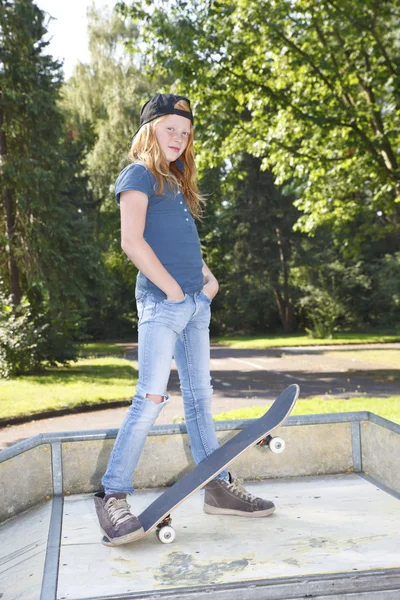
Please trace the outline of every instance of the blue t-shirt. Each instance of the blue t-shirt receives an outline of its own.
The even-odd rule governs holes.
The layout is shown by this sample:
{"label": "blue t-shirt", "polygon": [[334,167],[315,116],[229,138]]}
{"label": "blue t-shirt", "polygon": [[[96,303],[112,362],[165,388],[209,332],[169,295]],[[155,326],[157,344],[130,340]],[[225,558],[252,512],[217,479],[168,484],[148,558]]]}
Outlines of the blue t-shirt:
{"label": "blue t-shirt", "polygon": [[[116,180],[115,189],[117,203],[120,204],[120,193],[129,190],[138,190],[148,195],[148,204],[144,234],[144,238],[151,247],[162,264],[181,287],[184,293],[197,292],[203,288],[202,260],[200,242],[196,226],[193,218],[181,192],[174,192],[169,185],[165,182],[163,195],[156,195],[157,183],[156,179],[149,169],[142,163],[137,162],[129,165],[123,169]],[[136,297],[151,291],[158,299],[166,299],[166,294],[139,271],[136,284]]]}

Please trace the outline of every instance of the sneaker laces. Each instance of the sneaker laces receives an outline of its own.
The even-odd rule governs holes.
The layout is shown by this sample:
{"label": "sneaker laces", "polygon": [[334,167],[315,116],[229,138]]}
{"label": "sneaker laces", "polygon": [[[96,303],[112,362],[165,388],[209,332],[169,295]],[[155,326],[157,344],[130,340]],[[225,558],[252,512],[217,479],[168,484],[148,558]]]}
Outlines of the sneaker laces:
{"label": "sneaker laces", "polygon": [[130,506],[125,499],[111,497],[106,501],[105,508],[109,515],[113,525],[119,525],[133,517],[130,511]]}
{"label": "sneaker laces", "polygon": [[251,502],[257,500],[257,497],[252,494],[245,489],[242,484],[238,479],[232,479],[232,482],[228,483],[226,483],[228,489],[234,493]]}

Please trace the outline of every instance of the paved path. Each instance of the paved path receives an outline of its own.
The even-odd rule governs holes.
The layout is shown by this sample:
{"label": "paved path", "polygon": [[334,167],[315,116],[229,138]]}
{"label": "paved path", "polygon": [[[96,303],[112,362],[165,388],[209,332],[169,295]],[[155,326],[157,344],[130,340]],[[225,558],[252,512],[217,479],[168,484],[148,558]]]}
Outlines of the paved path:
{"label": "paved path", "polygon": [[[399,394],[400,368],[390,369],[367,362],[357,356],[357,350],[374,349],[400,349],[400,344],[283,348],[263,350],[236,350],[229,348],[211,347],[211,367],[214,390],[212,409],[214,415],[236,408],[260,405],[265,406],[271,401],[290,383],[300,383],[302,400],[316,395],[330,398],[346,398],[365,395],[383,397]],[[126,412],[126,407],[122,407],[36,420],[20,425],[0,429],[0,449],[39,433],[59,431],[76,431],[115,428],[119,427]],[[184,417],[177,373],[173,362],[168,390],[172,398],[156,423],[178,422]],[[126,355],[135,363],[137,358],[137,347],[132,343]],[[346,350],[340,357],[323,354],[327,351]]]}

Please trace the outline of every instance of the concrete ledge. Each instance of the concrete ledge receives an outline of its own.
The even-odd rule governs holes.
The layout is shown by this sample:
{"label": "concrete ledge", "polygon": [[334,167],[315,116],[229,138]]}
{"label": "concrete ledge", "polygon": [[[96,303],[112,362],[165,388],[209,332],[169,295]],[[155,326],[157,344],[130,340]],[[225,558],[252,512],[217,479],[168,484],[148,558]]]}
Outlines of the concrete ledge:
{"label": "concrete ledge", "polygon": [[[400,426],[366,412],[290,417],[275,434],[283,436],[287,444],[285,452],[277,456],[267,450],[257,447],[250,449],[234,463],[233,471],[244,480],[367,471],[384,486],[400,493],[400,482],[397,469],[393,468],[395,457],[400,456]],[[53,495],[66,495],[97,491],[101,488],[101,481],[117,432],[116,428],[111,430],[64,432],[36,436],[0,452],[0,522],[19,513]],[[147,439],[145,447],[134,476],[134,486],[138,488],[170,485],[194,467],[185,424],[161,425],[153,427]],[[253,420],[216,422],[217,436],[222,444]]]}
{"label": "concrete ledge", "polygon": [[[47,443],[111,439],[115,439],[119,429],[107,429],[102,430],[59,432],[44,434],[40,434],[11,446],[1,451],[0,452],[0,463],[38,445]],[[289,417],[285,423],[284,427],[312,424],[320,424],[335,423],[369,421],[371,416],[377,419],[381,418],[366,411],[358,412],[338,413]],[[186,425],[183,423],[179,424],[156,425],[150,431],[149,436],[164,435],[178,433],[187,433]],[[242,429],[249,424],[255,419],[242,419],[244,420],[215,421],[215,427],[217,431],[232,430]],[[400,427],[389,421],[383,419],[381,420],[386,422],[388,427],[398,427],[400,433]]]}
{"label": "concrete ledge", "polygon": [[[274,434],[283,437],[286,442],[285,452],[281,454],[274,454],[267,449],[256,446],[248,450],[233,463],[233,472],[245,480],[263,479],[309,475],[344,473],[353,470],[351,424],[339,422],[316,425],[310,424],[279,428]],[[134,475],[133,485],[137,489],[170,486],[195,466],[190,450],[188,435],[180,433],[171,433],[163,435],[148,436]],[[114,440],[113,439],[65,442],[62,445],[63,479],[63,488],[66,495],[97,491],[101,488],[101,478],[105,471]],[[233,437],[238,430],[217,428],[217,436],[221,445]]]}
{"label": "concrete ledge", "polygon": [[400,480],[398,462],[400,455],[400,435],[391,429],[386,428],[383,418],[379,424],[372,422],[361,422],[361,439],[363,471],[375,479],[380,483],[399,494],[400,492]]}
{"label": "concrete ledge", "polygon": [[244,583],[184,588],[163,591],[129,594],[86,597],[84,600],[151,600],[155,598],[165,600],[188,598],[192,600],[207,600],[211,598],[221,600],[301,600],[308,597],[317,600],[398,600],[400,592],[400,569],[389,570],[360,572],[352,574],[341,573],[326,575],[266,580],[258,580]]}
{"label": "concrete ledge", "polygon": [[17,455],[0,464],[0,522],[6,520],[23,511],[39,503],[50,499],[53,494],[51,445],[47,444],[41,444]]}

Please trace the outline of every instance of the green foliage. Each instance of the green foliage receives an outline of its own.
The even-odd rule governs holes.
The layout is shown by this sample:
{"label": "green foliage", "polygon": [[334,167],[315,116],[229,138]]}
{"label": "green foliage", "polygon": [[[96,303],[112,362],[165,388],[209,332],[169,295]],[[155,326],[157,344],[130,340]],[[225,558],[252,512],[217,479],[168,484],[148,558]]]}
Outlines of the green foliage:
{"label": "green foliage", "polygon": [[[201,183],[202,192],[214,188],[212,200],[207,207],[207,219],[200,229],[200,234],[204,240],[207,262],[219,280],[221,292],[214,307],[213,332],[278,330],[281,325],[287,333],[293,329],[293,308],[292,303],[293,291],[290,281],[290,271],[298,255],[297,248],[302,242],[302,235],[293,231],[293,224],[297,221],[298,211],[292,206],[292,197],[275,185],[271,173],[262,171],[260,159],[243,153],[232,156],[229,170],[215,169],[210,183],[210,174],[206,171],[202,174]],[[215,181],[216,175],[220,181]]]}
{"label": "green foliage", "polygon": [[321,339],[325,338],[332,339],[337,325],[338,320],[342,315],[344,311],[342,305],[325,290],[316,288],[309,286],[308,293],[301,298],[300,305],[306,311],[308,318],[311,322],[312,328],[304,327],[312,338]]}
{"label": "green foliage", "polygon": [[366,270],[370,277],[370,285],[368,301],[365,305],[367,311],[367,315],[363,315],[364,322],[367,321],[376,327],[384,327],[390,325],[399,327],[400,321],[400,251],[393,255],[386,254],[386,255],[366,265]]}
{"label": "green foliage", "polygon": [[349,261],[335,259],[330,250],[322,250],[318,258],[313,264],[299,268],[296,272],[294,282],[300,293],[298,302],[301,324],[315,337],[326,337],[339,330],[375,328],[394,328],[400,321],[400,260],[399,253],[369,260]]}
{"label": "green foliage", "polygon": [[[307,266],[300,268],[297,274],[297,283],[300,289],[299,307],[305,329],[312,338],[333,338],[335,331],[357,327],[357,320],[356,307],[360,308],[362,304],[360,296],[360,289],[364,295],[370,284],[369,278],[363,273],[361,264],[347,265],[337,260],[325,261],[332,253],[324,251],[320,257],[317,268],[311,268]],[[355,306],[352,306],[352,299],[356,299]]]}
{"label": "green foliage", "polygon": [[[0,70],[1,90],[0,115],[0,143],[2,177],[0,183],[0,203],[5,215],[5,231],[1,232],[5,250],[0,263],[0,274],[10,292],[16,312],[24,297],[29,303],[31,313],[28,328],[36,327],[34,342],[27,333],[23,345],[36,348],[34,362],[63,361],[75,355],[74,345],[77,339],[76,324],[85,322],[80,316],[87,306],[89,294],[100,295],[106,281],[99,250],[95,242],[95,221],[89,190],[81,169],[83,146],[76,144],[67,127],[64,117],[58,105],[62,81],[61,64],[46,54],[44,15],[31,0],[18,0],[14,2],[3,2],[0,13],[2,61]],[[22,321],[16,321],[15,327],[22,326]]]}
{"label": "green foliage", "polygon": [[[157,91],[181,91],[193,98],[196,117],[196,149],[201,178],[201,189],[209,198],[205,220],[199,227],[205,259],[220,282],[220,291],[213,303],[212,333],[275,331],[283,326],[288,332],[292,327],[326,328],[328,303],[323,299],[331,299],[331,323],[324,333],[359,324],[369,326],[367,304],[371,277],[367,272],[360,240],[371,226],[376,234],[382,223],[361,207],[360,212],[345,220],[331,214],[328,227],[316,229],[316,238],[310,239],[292,229],[302,213],[292,205],[309,186],[308,177],[318,170],[324,149],[317,127],[324,129],[321,110],[313,126],[315,160],[299,174],[295,161],[301,158],[300,151],[291,156],[290,144],[279,160],[267,161],[279,147],[264,141],[270,139],[269,128],[279,129],[280,135],[295,138],[304,130],[301,120],[292,131],[293,118],[279,107],[279,89],[271,99],[264,89],[262,72],[263,50],[270,42],[263,38],[247,46],[247,36],[255,41],[262,16],[259,1],[242,23],[236,21],[244,9],[241,3],[208,4],[171,2],[166,14],[162,5],[152,6],[150,18],[138,9],[124,11],[128,19],[91,12],[91,65],[79,65],[63,89],[63,104],[76,144],[85,147],[84,170],[89,182],[90,196],[96,207],[97,239],[107,272],[107,285],[99,295],[89,295],[87,330],[96,337],[131,337],[136,323],[134,296],[136,269],[121,251],[119,237],[119,215],[113,193],[113,183],[124,162],[130,135],[136,129],[140,106],[145,98]],[[360,259],[360,276],[365,282],[352,286],[350,275],[334,294],[327,265],[344,263],[344,271],[337,278],[351,271],[349,259],[344,258],[345,252]],[[267,85],[281,87],[286,71],[282,68]],[[296,85],[303,86],[302,62],[299,58]],[[317,320],[316,297],[321,297],[320,305],[325,314]],[[296,97],[298,103],[310,100],[303,90]],[[229,49],[230,54],[214,52],[219,44]],[[131,49],[131,55],[123,54],[122,41]],[[268,61],[280,60],[272,48]],[[145,73],[146,64],[152,69],[152,81]],[[326,188],[316,183],[313,187],[323,193]],[[374,261],[383,247],[371,253]],[[142,20],[137,22],[128,20],[132,14]],[[138,46],[144,48],[144,56],[138,55]],[[196,43],[187,45],[188,36]],[[346,287],[344,301],[339,297]],[[255,28],[249,23],[255,17]],[[322,251],[329,247],[329,256]],[[314,306],[309,297],[314,295]]]}
{"label": "green foliage", "polygon": [[122,15],[90,11],[90,65],[78,64],[70,81],[62,83],[61,65],[45,54],[43,14],[31,0],[5,0],[1,3],[0,132],[1,175],[0,206],[5,216],[0,232],[0,274],[7,292],[19,292],[19,306],[10,307],[12,317],[2,317],[4,355],[16,357],[2,360],[24,373],[34,365],[58,364],[75,356],[75,346],[88,334],[97,339],[134,338],[136,321],[134,294],[137,269],[120,249],[119,214],[112,186],[126,159],[130,138],[137,127],[141,103],[156,91],[181,92],[191,97],[195,110],[196,148],[202,190],[209,199],[205,220],[199,226],[205,260],[220,281],[220,291],[213,303],[212,333],[276,331],[307,328],[316,336],[338,334],[347,328],[391,327],[400,322],[400,277],[397,149],[399,145],[399,59],[395,9],[398,3],[332,0],[295,0],[246,2],[242,0],[147,2],[128,8],[120,3]]}
{"label": "green foliage", "polygon": [[25,297],[16,311],[13,307],[11,297],[6,297],[0,289],[0,378],[6,378],[32,371],[36,366],[36,339],[40,332],[36,330],[34,323],[28,319],[31,315],[31,308],[29,303]]}
{"label": "green foliage", "polygon": [[[18,375],[27,374],[40,370],[43,365],[53,366],[77,359],[78,347],[73,338],[83,337],[78,333],[80,325],[76,315],[69,314],[67,319],[49,319],[48,315],[41,314],[33,315],[32,308],[28,299],[25,296],[16,308],[12,301],[11,295],[7,297],[0,288],[0,377],[7,378]],[[62,322],[63,329],[59,328]]]}
{"label": "green foliage", "polygon": [[297,197],[296,205],[303,212],[298,225],[307,232],[313,232],[322,224],[330,224],[335,232],[359,219],[360,223],[348,241],[350,249],[364,239],[385,235],[399,228],[400,173],[397,152],[400,141],[400,56],[398,45],[398,2],[387,0],[377,2],[334,0],[259,0],[250,3],[246,0],[224,0],[220,2],[177,0],[157,5],[148,0],[138,5],[121,4],[120,10],[140,25],[151,72],[174,73],[177,91],[186,93],[195,100],[196,126],[201,138],[202,163],[216,165],[221,157],[227,158],[240,150],[261,158],[263,168],[271,168],[278,184],[294,183]]}
{"label": "green foliage", "polygon": [[152,94],[150,83],[143,73],[142,57],[124,52],[123,41],[134,46],[137,39],[137,27],[115,14],[102,13],[93,8],[88,12],[91,60],[89,65],[78,63],[71,78],[63,85],[61,106],[66,116],[71,137],[78,148],[82,148],[82,169],[87,181],[87,191],[93,210],[92,218],[96,225],[95,247],[101,252],[104,267],[103,284],[100,291],[94,287],[87,294],[88,304],[84,314],[86,318],[86,331],[96,338],[113,337],[132,337],[137,321],[134,298],[137,269],[121,250],[120,233],[120,215],[114,193],[114,183],[120,171],[128,162],[127,155],[132,134],[137,129],[141,105],[144,99]]}

